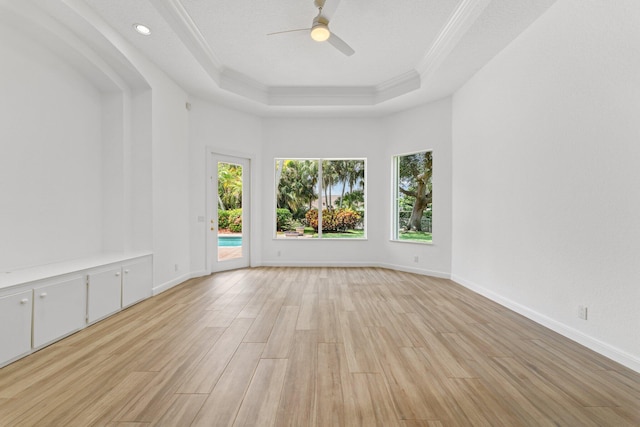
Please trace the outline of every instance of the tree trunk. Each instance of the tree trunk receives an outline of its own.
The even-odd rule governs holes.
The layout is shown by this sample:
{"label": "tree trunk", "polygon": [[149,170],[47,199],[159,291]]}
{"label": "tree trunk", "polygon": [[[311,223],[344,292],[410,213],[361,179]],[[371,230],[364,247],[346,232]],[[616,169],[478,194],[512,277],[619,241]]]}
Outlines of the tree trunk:
{"label": "tree trunk", "polygon": [[417,187],[415,193],[415,200],[408,226],[408,230],[418,231],[422,231],[422,226],[421,222],[424,211],[428,206],[430,199],[427,186],[424,175],[420,175],[417,180]]}

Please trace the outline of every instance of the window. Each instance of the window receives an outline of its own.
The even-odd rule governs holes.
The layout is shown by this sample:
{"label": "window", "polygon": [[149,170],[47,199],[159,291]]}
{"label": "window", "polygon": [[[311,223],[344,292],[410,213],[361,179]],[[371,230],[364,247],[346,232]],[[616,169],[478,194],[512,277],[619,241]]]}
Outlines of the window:
{"label": "window", "polygon": [[394,208],[393,231],[392,240],[422,243],[432,243],[432,220],[433,198],[432,177],[433,173],[432,160],[432,151],[417,152],[393,157],[394,173]]}
{"label": "window", "polygon": [[365,195],[365,159],[286,159],[280,158],[275,160],[276,205],[275,234],[276,238],[316,239],[320,238],[345,239],[366,239],[365,214],[366,210]]}

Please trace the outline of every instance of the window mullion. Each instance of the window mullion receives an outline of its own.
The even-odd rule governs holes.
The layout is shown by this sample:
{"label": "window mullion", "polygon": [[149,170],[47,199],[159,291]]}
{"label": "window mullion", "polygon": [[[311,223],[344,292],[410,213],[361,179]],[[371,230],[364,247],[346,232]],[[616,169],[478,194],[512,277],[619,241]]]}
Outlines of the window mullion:
{"label": "window mullion", "polygon": [[318,199],[317,203],[318,203],[317,207],[318,211],[318,238],[321,239],[322,237],[322,200],[323,194],[322,196],[323,184],[323,173],[322,166],[323,162],[322,159],[318,159]]}

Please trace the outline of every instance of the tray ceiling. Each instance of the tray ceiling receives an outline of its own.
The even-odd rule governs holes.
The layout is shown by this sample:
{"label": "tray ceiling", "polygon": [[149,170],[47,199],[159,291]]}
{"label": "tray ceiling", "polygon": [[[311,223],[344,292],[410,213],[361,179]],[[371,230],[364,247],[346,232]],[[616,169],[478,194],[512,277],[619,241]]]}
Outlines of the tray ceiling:
{"label": "tray ceiling", "polygon": [[[193,95],[260,114],[304,114],[308,112],[334,114],[385,114],[450,95],[487,62],[538,18],[555,0],[331,0],[327,0],[326,8],[330,14],[329,28],[356,50],[354,55],[346,56],[326,42],[314,42],[306,31],[271,35],[267,33],[310,27],[317,10],[312,0],[279,0],[264,2],[245,0],[52,0],[46,2],[32,0],[45,6],[53,13],[52,3],[69,4],[77,11],[92,10],[121,36]],[[151,36],[140,36],[132,28],[133,23],[142,23],[152,28]],[[69,25],[77,32],[87,31],[86,25]],[[68,15],[55,18],[70,21]]]}

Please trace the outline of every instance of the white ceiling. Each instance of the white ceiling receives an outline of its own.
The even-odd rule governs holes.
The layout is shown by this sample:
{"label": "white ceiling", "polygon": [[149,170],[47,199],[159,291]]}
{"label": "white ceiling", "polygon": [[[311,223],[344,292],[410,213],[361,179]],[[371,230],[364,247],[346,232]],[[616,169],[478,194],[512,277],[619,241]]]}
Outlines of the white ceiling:
{"label": "white ceiling", "polygon": [[[326,0],[331,30],[356,50],[354,56],[346,56],[329,44],[313,42],[306,31],[267,36],[273,32],[310,27],[317,10],[311,0],[50,0],[32,0],[71,28],[84,40],[95,40],[95,32],[76,22],[52,4],[70,4],[78,12],[80,3],[93,9],[104,21],[193,95],[262,115],[302,115],[306,114],[343,115],[374,115],[387,114],[450,95],[480,68],[537,19],[556,0]],[[153,35],[146,37],[133,32],[132,24],[140,22],[150,27]]]}

